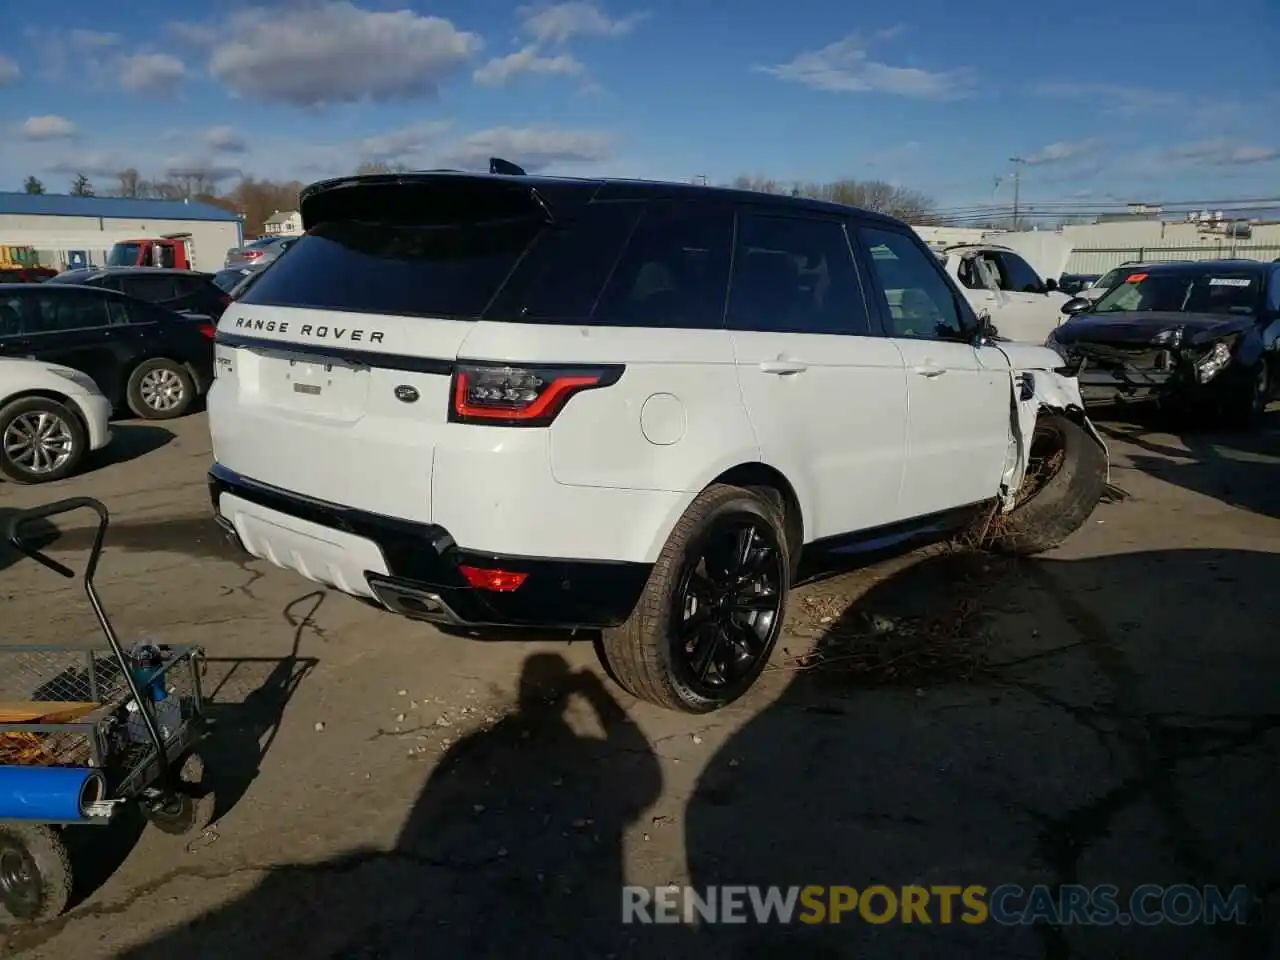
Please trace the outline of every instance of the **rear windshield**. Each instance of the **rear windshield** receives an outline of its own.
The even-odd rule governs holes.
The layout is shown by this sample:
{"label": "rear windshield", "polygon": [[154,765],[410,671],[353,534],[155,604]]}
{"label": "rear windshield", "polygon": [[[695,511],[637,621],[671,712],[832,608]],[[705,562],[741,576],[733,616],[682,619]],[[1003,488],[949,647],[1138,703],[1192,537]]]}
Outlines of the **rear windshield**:
{"label": "rear windshield", "polygon": [[409,316],[478,318],[542,227],[541,219],[525,218],[477,223],[433,225],[398,225],[386,223],[334,221],[318,225],[302,238],[238,298],[244,303]]}

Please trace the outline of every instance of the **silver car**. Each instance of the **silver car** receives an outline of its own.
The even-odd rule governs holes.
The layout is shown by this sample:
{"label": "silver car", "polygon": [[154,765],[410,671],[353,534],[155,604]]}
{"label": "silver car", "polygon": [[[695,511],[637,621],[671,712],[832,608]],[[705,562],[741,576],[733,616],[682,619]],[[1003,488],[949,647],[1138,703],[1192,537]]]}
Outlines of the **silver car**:
{"label": "silver car", "polygon": [[227,251],[224,269],[228,269],[247,266],[260,266],[271,262],[293,245],[300,237],[293,236],[289,237],[264,237],[238,248],[233,248]]}

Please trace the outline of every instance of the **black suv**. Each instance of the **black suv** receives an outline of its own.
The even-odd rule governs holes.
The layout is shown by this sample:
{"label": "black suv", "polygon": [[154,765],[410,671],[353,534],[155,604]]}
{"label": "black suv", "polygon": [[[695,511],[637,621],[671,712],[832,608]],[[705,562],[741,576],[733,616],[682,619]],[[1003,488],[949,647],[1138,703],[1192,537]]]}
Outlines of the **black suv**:
{"label": "black suv", "polygon": [[117,291],[179,313],[188,313],[206,316],[216,322],[231,301],[227,294],[215,283],[214,274],[179,269],[146,267],[77,269],[66,271],[50,279],[51,283],[91,286]]}
{"label": "black suv", "polygon": [[68,366],[90,375],[118,410],[130,409],[137,416],[154,420],[172,419],[187,413],[213,382],[214,324],[208,317],[183,315],[114,291],[88,286],[47,283],[0,286],[0,357],[26,357]]}

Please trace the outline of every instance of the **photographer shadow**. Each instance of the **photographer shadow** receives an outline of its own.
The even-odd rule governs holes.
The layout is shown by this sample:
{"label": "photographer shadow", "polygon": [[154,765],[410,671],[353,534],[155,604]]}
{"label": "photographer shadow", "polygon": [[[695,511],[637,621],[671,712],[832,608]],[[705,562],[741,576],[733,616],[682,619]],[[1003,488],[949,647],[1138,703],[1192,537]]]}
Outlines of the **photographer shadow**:
{"label": "photographer shadow", "polygon": [[558,957],[626,956],[619,942],[619,888],[624,882],[623,835],[662,794],[662,770],[646,738],[594,673],[572,670],[560,654],[539,652],[524,661],[516,710],[493,726],[465,736],[442,757],[427,780],[392,849],[360,849],[321,863],[274,867],[263,882],[244,897],[120,956],[134,958],[234,956],[252,942],[257,955],[342,958],[412,958],[428,955],[508,958],[514,955]]}

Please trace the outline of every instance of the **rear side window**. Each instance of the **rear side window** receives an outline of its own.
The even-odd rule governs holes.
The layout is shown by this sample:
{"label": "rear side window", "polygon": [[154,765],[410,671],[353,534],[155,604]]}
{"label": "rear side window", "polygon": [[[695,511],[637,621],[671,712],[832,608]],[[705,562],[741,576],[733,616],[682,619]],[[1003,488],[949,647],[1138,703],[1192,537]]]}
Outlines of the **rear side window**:
{"label": "rear side window", "polygon": [[589,323],[601,294],[643,210],[643,205],[635,202],[603,202],[588,205],[570,222],[544,230],[485,317],[496,321],[555,323]]}
{"label": "rear side window", "polygon": [[478,318],[542,226],[533,217],[499,221],[417,225],[341,220],[320,224],[296,242],[287,257],[281,257],[239,297],[242,303],[409,316]]}
{"label": "rear side window", "polygon": [[592,319],[596,325],[701,329],[722,328],[728,285],[733,228],[733,211],[706,205],[651,205],[636,227],[597,305]]}
{"label": "rear side window", "polygon": [[728,315],[731,330],[826,334],[869,334],[870,323],[863,293],[843,224],[833,221],[747,214],[740,217]]}
{"label": "rear side window", "polygon": [[172,299],[175,295],[175,283],[173,277],[161,275],[155,276],[141,276],[122,278],[117,287],[127,294],[154,303],[158,303]]}

